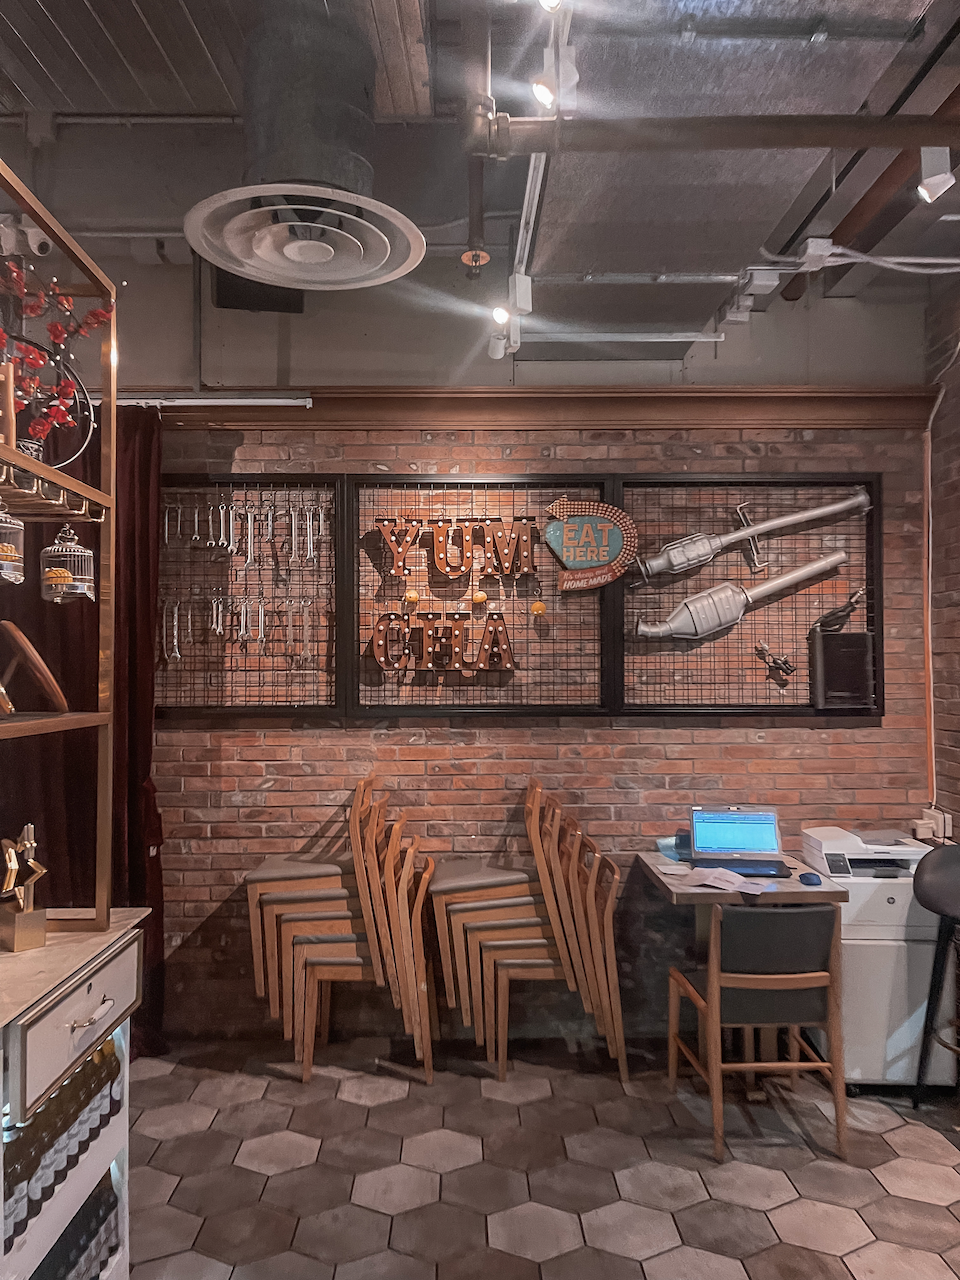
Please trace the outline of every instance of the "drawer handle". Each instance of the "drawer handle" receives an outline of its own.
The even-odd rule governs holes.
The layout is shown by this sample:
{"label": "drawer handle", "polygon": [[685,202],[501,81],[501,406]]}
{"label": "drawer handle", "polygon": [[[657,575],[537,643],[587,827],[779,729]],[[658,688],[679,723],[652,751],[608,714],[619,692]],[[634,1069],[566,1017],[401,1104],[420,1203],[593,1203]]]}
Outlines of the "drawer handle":
{"label": "drawer handle", "polygon": [[114,1005],[114,1000],[104,997],[102,1002],[96,1013],[85,1020],[81,1021],[75,1021],[69,1025],[71,1033],[88,1029],[96,1025],[104,1019],[112,1009]]}

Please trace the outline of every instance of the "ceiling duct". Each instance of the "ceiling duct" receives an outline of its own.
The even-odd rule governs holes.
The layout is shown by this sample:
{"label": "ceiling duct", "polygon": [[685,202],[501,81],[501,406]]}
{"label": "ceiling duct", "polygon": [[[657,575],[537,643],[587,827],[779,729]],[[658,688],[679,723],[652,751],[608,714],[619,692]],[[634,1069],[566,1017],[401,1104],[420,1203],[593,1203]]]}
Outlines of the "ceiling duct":
{"label": "ceiling duct", "polygon": [[426,247],[423,235],[407,217],[372,198],[373,170],[367,156],[373,137],[372,105],[377,62],[355,22],[351,0],[266,0],[260,21],[249,33],[246,50],[244,112],[246,167],[243,186],[210,196],[190,209],[184,224],[186,238],[199,255],[224,270],[261,283],[294,289],[335,290],[365,288],[404,276],[422,260]]}

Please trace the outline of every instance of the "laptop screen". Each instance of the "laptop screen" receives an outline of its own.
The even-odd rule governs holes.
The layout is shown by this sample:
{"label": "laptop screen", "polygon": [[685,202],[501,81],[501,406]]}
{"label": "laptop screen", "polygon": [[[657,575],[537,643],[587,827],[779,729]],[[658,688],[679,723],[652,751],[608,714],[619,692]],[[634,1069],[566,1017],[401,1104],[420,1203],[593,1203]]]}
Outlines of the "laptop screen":
{"label": "laptop screen", "polygon": [[745,854],[775,854],[780,852],[776,813],[770,811],[737,812],[723,811],[693,810],[691,817],[692,846],[694,853],[713,855]]}

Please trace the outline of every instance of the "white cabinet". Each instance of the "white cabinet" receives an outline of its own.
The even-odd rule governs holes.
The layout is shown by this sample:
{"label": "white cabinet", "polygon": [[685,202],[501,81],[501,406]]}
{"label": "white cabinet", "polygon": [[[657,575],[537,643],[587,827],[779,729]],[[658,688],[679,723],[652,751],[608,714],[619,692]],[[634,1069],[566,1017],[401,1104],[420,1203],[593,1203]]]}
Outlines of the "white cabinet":
{"label": "white cabinet", "polygon": [[[842,946],[843,976],[843,1018],[846,1079],[852,1083],[883,1083],[912,1085],[916,1080],[920,1040],[923,1026],[934,947],[934,940],[874,939],[844,938]],[[956,1078],[956,1058],[938,1045],[934,1046],[927,1079],[929,1084],[952,1085]],[[953,966],[949,966],[939,1021],[943,1023],[953,1016],[955,989]]]}

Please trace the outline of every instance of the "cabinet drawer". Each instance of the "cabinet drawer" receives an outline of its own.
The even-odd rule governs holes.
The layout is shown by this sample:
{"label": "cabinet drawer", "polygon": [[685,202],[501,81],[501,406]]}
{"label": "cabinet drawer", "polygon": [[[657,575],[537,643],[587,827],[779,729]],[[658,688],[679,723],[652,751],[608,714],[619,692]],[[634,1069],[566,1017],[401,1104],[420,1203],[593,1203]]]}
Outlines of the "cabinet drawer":
{"label": "cabinet drawer", "polygon": [[124,1021],[140,1002],[142,934],[139,930],[122,938],[7,1027],[8,1098],[12,1120],[23,1122],[108,1033]]}

